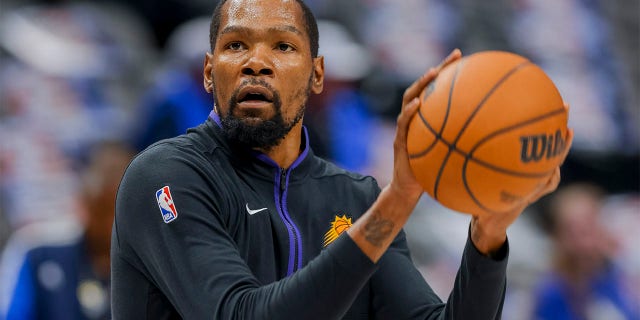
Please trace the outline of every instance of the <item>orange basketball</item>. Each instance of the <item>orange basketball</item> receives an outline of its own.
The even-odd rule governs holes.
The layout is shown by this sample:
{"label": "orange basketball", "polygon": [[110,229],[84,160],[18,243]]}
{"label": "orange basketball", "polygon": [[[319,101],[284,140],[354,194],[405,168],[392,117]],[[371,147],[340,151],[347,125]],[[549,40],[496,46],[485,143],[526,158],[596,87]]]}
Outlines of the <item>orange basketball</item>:
{"label": "orange basketball", "polygon": [[478,214],[486,212],[499,213],[514,209],[518,201],[529,196],[545,183],[564,159],[566,144],[568,114],[558,90],[542,69],[524,57],[512,53],[496,51],[486,51],[467,56],[444,68],[436,79],[420,94],[421,104],[418,112],[411,121],[408,134],[408,149],[412,170],[425,191],[444,206],[459,212]]}

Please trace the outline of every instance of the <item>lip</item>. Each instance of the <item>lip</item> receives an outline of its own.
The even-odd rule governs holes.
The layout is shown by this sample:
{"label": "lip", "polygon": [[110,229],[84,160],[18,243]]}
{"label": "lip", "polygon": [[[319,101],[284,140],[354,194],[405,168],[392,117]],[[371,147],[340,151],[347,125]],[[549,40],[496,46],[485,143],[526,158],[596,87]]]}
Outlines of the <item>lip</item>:
{"label": "lip", "polygon": [[[246,86],[239,91],[237,99],[239,103],[244,104],[257,104],[255,105],[269,104],[273,102],[273,95],[271,91],[265,87],[259,86]],[[252,94],[258,94],[263,96],[267,100],[245,100],[246,97]]]}
{"label": "lip", "polygon": [[267,107],[268,106],[272,105],[272,103],[267,101],[257,100],[247,100],[249,101],[244,101],[237,103],[241,110],[242,109],[248,110],[249,109],[262,109]]}

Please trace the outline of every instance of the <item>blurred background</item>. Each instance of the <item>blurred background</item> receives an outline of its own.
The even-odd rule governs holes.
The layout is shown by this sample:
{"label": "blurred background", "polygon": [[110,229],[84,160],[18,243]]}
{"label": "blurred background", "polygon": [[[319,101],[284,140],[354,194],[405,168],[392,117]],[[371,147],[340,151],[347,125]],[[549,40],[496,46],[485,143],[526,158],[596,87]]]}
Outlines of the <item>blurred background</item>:
{"label": "blurred background", "polygon": [[[392,165],[392,140],[403,89],[457,46],[467,55],[484,50],[507,50],[526,56],[546,71],[571,107],[569,121],[575,132],[573,147],[563,167],[563,180],[559,191],[525,211],[510,230],[509,284],[503,319],[640,319],[640,51],[640,2],[636,0],[496,0],[306,0],[320,21],[320,53],[325,55],[326,75],[325,94],[310,99],[305,119],[314,151],[346,168],[376,177],[382,186],[389,181]],[[132,156],[153,142],[182,133],[205,120],[213,103],[202,87],[202,62],[208,47],[208,25],[216,0],[0,1],[0,251],[0,319],[32,319],[45,310],[49,319],[109,319],[108,247],[115,193],[121,174]],[[445,300],[450,292],[467,234],[469,216],[447,210],[425,195],[406,227],[415,263],[436,292]]]}

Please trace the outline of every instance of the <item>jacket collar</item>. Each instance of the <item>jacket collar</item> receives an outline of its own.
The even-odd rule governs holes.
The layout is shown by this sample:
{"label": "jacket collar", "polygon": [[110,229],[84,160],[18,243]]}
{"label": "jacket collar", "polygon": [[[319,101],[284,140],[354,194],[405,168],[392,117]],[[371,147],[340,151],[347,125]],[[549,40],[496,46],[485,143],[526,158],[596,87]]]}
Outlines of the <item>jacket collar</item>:
{"label": "jacket collar", "polygon": [[[207,124],[212,130],[214,140],[225,150],[231,160],[231,164],[238,170],[273,181],[275,174],[282,170],[276,162],[264,153],[255,150],[237,147],[230,144],[225,136],[222,128],[221,121],[217,113],[211,110]],[[312,162],[315,157],[309,145],[309,137],[307,128],[303,124],[302,129],[301,151],[298,157],[289,168],[285,168],[289,172],[289,182],[291,183],[304,179],[308,174],[312,166]]]}

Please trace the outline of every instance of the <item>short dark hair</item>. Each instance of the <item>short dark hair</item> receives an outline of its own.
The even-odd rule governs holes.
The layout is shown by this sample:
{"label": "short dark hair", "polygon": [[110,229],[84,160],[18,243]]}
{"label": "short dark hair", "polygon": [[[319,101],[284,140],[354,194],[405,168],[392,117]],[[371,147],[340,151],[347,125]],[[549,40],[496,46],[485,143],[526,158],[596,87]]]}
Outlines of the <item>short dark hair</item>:
{"label": "short dark hair", "polygon": [[606,191],[598,185],[591,182],[582,182],[578,181],[570,184],[559,187],[556,191],[549,195],[542,198],[533,205],[538,211],[534,218],[534,222],[548,235],[555,235],[559,230],[559,218],[561,214],[561,204],[570,200],[577,195],[581,195],[592,199],[598,203],[602,203],[605,199],[606,195]]}
{"label": "short dark hair", "polygon": [[[310,8],[301,0],[295,0],[300,6],[303,12],[303,16],[305,24],[305,29],[309,37],[311,53],[312,57],[318,57],[319,41],[319,35],[317,22]],[[209,38],[211,51],[213,52],[216,42],[221,20],[221,8],[228,0],[221,0],[214,9],[210,26],[210,33]]]}

